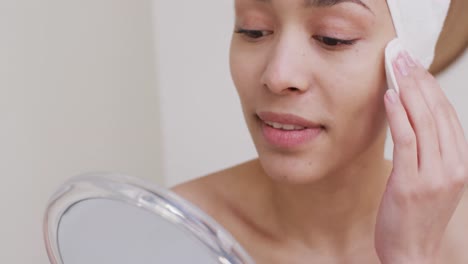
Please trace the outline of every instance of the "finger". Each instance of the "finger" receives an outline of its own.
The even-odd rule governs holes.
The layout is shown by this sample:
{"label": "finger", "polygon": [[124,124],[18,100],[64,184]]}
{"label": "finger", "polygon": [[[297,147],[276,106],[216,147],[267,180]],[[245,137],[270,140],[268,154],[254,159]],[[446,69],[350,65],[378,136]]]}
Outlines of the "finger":
{"label": "finger", "polygon": [[468,148],[463,129],[455,110],[435,78],[419,63],[417,63],[416,78],[421,85],[419,86],[433,116],[437,127],[442,163],[447,173],[440,174],[445,181],[449,178],[453,180],[448,182],[450,182],[452,187],[464,187],[468,178],[467,172],[468,152]]}
{"label": "finger", "polygon": [[430,111],[418,87],[419,83],[415,80],[415,70],[416,66],[414,62],[410,61],[402,54],[400,54],[394,63],[395,73],[400,89],[400,94],[402,103],[405,108],[416,137],[419,169],[425,169],[430,168],[433,164],[434,160],[440,160],[440,155],[439,146],[437,133],[434,120]]}
{"label": "finger", "polygon": [[414,72],[415,78],[419,85],[420,90],[429,108],[434,120],[438,136],[439,147],[442,159],[451,161],[458,160],[460,155],[462,154],[459,148],[465,144],[461,144],[465,142],[463,132],[456,113],[446,96],[441,89],[434,77],[428,73],[424,67],[418,63],[416,63],[416,68]]}
{"label": "finger", "polygon": [[[400,175],[405,175],[405,177],[413,177],[417,178],[418,167],[417,146],[416,137],[413,129],[411,125],[404,107],[397,93],[393,89],[389,89],[386,93],[384,99],[387,116],[392,137],[394,143],[393,160],[393,166],[394,174],[397,178]],[[404,179],[395,179],[403,184],[407,181]]]}

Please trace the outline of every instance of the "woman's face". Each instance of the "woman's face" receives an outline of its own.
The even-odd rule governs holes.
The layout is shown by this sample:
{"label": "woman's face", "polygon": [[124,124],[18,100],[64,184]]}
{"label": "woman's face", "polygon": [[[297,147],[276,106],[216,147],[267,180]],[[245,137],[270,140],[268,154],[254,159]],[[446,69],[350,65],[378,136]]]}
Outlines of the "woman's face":
{"label": "woman's face", "polygon": [[382,155],[382,153],[371,153],[377,149],[381,151],[382,139],[386,130],[386,121],[383,100],[386,84],[384,72],[384,50],[386,45],[395,35],[390,15],[385,0],[309,0],[235,0],[235,32],[232,38],[230,59],[231,73],[241,101],[246,121],[266,173],[275,179],[298,183],[310,182],[345,167],[356,159],[369,156]]}

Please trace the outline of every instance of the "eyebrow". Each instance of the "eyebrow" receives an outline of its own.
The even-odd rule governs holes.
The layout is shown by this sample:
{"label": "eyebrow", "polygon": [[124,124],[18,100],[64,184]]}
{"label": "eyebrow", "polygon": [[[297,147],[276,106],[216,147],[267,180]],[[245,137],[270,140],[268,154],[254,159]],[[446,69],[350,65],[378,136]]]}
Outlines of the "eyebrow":
{"label": "eyebrow", "polygon": [[[338,4],[345,3],[352,3],[357,4],[363,7],[369,11],[374,14],[370,8],[365,3],[360,0],[304,0],[304,7],[308,8],[309,7],[330,7]],[[271,0],[256,0],[260,2],[271,3]]]}

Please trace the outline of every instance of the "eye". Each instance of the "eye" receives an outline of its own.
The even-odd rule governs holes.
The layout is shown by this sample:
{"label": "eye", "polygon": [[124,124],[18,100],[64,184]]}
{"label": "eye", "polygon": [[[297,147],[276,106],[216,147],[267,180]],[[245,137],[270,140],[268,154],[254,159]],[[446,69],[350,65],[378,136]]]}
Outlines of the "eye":
{"label": "eye", "polygon": [[329,37],[323,36],[314,36],[313,38],[327,46],[333,48],[335,48],[343,45],[348,46],[355,44],[356,40],[346,40]]}
{"label": "eye", "polygon": [[272,32],[271,31],[263,30],[257,30],[241,29],[242,28],[235,30],[235,33],[243,35],[247,38],[253,40],[257,40],[268,35],[272,34]]}

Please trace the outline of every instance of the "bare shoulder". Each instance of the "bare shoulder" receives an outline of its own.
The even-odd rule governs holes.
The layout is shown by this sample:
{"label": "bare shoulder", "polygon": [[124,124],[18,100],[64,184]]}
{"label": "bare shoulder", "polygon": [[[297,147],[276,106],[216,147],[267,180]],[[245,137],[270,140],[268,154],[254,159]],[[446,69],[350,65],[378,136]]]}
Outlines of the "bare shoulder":
{"label": "bare shoulder", "polygon": [[[172,190],[198,207],[210,216],[231,233],[236,240],[249,252],[252,257],[260,259],[271,258],[271,236],[270,232],[272,225],[267,219],[274,220],[265,216],[265,205],[270,203],[269,188],[271,187],[268,180],[263,171],[258,160],[254,160],[187,182],[173,187]],[[272,263],[270,260],[261,263]]]}
{"label": "bare shoulder", "polygon": [[253,179],[255,177],[256,171],[255,167],[256,161],[249,161],[230,168],[207,175],[175,186],[171,190],[183,198],[189,201],[219,221],[220,216],[225,215],[232,206],[238,199],[239,193],[247,191],[246,188]]}

